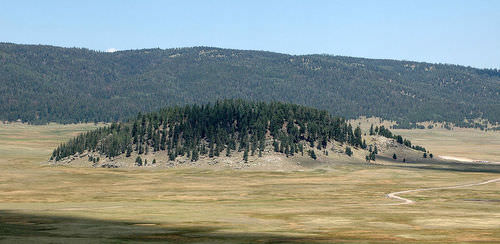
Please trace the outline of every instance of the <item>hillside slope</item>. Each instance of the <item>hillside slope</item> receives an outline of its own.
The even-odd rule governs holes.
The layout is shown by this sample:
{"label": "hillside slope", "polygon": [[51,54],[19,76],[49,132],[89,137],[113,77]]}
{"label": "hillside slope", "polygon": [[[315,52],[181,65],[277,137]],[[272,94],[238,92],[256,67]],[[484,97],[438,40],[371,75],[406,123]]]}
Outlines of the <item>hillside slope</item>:
{"label": "hillside slope", "polygon": [[0,120],[21,120],[36,123],[56,122],[115,121],[127,119],[140,111],[152,111],[168,105],[201,104],[223,98],[241,98],[249,100],[290,102],[327,110],[334,115],[352,118],[362,115],[412,122],[430,120],[460,123],[465,118],[484,118],[494,122],[500,122],[500,72],[460,66],[389,60],[381,60],[322,55],[306,55],[298,56],[259,51],[251,51],[201,47],[162,50],[158,49],[133,50],[107,53],[75,48],[64,48],[49,46],[0,43]]}
{"label": "hillside slope", "polygon": [[[237,164],[245,166],[247,162],[262,158],[274,166],[284,158],[299,156],[313,161],[320,157],[341,155],[350,160],[354,150],[360,152],[355,155],[358,161],[375,160],[376,148],[384,149],[389,145],[388,140],[392,143],[391,147],[411,152],[411,142],[393,134],[382,126],[371,130],[368,137],[363,138],[360,127],[353,128],[345,119],[331,116],[328,112],[298,105],[277,102],[269,103],[238,100],[222,100],[214,104],[167,107],[156,112],[141,114],[131,121],[123,123],[117,123],[82,134],[63,144],[54,150],[50,160],[54,163],[62,162],[67,163],[79,159],[80,163],[104,167],[119,167],[142,166],[148,162],[141,160],[149,158],[150,165],[160,161],[162,165],[176,166],[191,162],[203,161],[215,164],[223,157],[228,164]],[[385,138],[382,144],[375,142],[368,146],[366,139],[373,141],[375,133]],[[425,151],[424,148],[413,146],[414,149]]]}

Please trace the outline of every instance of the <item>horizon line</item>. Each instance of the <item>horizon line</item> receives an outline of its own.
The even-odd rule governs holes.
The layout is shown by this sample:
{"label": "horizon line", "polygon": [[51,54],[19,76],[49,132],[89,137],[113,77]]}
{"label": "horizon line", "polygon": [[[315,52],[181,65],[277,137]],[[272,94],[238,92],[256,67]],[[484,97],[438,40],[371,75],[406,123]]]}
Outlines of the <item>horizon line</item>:
{"label": "horizon line", "polygon": [[40,43],[36,44],[32,43],[22,43],[8,42],[0,41],[0,44],[8,44],[30,46],[45,46],[58,48],[73,49],[83,49],[96,52],[103,53],[114,53],[131,51],[152,50],[169,50],[178,49],[201,48],[211,48],[231,50],[265,52],[293,56],[313,56],[317,55],[322,56],[343,57],[363,59],[374,60],[398,61],[403,62],[423,63],[428,64],[451,66],[458,66],[482,70],[489,70],[493,71],[500,72],[500,67],[490,68],[473,66],[469,65],[449,63],[443,63],[428,61],[406,60],[407,59],[387,58],[365,57],[343,55],[339,54],[319,53],[294,54],[277,51],[266,50],[258,49],[247,49],[231,48],[211,46],[206,46],[202,45],[196,46],[168,47],[169,48],[153,47],[147,47],[132,49],[134,48],[121,50],[111,47],[104,50],[88,48],[88,47],[69,46],[65,46],[50,44],[44,44]]}

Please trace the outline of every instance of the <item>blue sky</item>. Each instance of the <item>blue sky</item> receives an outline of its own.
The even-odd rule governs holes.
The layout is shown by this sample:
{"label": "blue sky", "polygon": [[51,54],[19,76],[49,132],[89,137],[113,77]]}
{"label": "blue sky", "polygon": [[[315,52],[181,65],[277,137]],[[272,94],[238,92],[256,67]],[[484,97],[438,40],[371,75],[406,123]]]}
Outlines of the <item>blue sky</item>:
{"label": "blue sky", "polygon": [[321,53],[361,57],[398,59],[458,64],[484,68],[500,68],[500,1],[473,0],[467,1],[332,1],[278,1],[274,0],[232,1],[115,1],[111,0],[91,1],[44,1],[0,0],[0,42],[10,42],[28,44],[45,44],[68,47],[84,47],[97,50],[106,50],[112,48],[120,50],[160,47],[165,48],[193,46],[212,46],[228,48],[263,50],[294,54],[304,54]]}

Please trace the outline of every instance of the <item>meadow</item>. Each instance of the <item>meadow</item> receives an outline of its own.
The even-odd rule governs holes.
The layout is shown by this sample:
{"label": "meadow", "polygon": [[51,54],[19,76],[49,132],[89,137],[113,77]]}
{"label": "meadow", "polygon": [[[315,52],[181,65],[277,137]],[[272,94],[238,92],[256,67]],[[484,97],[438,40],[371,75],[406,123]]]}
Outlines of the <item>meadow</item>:
{"label": "meadow", "polygon": [[[455,170],[449,165],[444,169],[413,167],[380,161],[375,164],[351,164],[339,162],[326,169],[314,169],[303,171],[257,171],[189,169],[113,169],[49,166],[40,162],[46,161],[55,146],[80,132],[100,126],[92,124],[31,126],[20,124],[0,124],[0,242],[77,243],[165,242],[182,243],[297,243],[365,242],[376,243],[398,242],[413,243],[500,242],[500,182],[461,188],[409,193],[401,196],[414,200],[415,204],[397,205],[400,201],[386,197],[387,193],[411,189],[459,185],[500,178],[497,168],[481,171]],[[439,140],[453,141],[454,148],[481,148],[498,146],[499,133],[485,138],[479,133],[467,133],[467,141],[454,137],[454,131],[431,132],[425,137],[412,130],[404,135],[412,138],[435,152],[457,154],[446,147],[439,148]],[[478,151],[482,158],[500,161],[496,150]]]}
{"label": "meadow", "polygon": [[[425,122],[424,125],[432,124],[436,126],[432,129],[392,129],[392,133],[400,135],[411,140],[413,144],[424,146],[426,148],[436,155],[441,156],[448,156],[471,161],[481,161],[500,162],[500,131],[488,130],[489,131],[470,128],[461,128],[453,127],[451,130],[443,128],[441,123],[433,123]],[[391,121],[383,120],[373,117],[368,118],[362,117],[358,119],[349,121],[355,126],[359,125],[364,131],[368,131],[371,124],[381,124],[388,128],[396,123]]]}
{"label": "meadow", "polygon": [[446,129],[440,129],[410,130],[394,130],[395,133],[400,134],[404,137],[409,138],[415,143],[423,146],[432,150],[436,155],[449,156],[466,159],[481,161],[500,162],[500,131],[482,131],[477,129],[467,128],[455,128],[451,131]]}

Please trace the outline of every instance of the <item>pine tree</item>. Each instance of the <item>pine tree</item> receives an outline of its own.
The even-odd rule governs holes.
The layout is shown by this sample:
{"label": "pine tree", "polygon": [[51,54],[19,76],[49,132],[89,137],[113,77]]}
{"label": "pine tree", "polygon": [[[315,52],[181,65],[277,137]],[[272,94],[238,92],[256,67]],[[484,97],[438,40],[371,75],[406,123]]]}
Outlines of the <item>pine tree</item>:
{"label": "pine tree", "polygon": [[139,147],[138,151],[138,154],[143,154],[144,152],[143,151],[143,147],[142,142],[139,142],[138,149]]}
{"label": "pine tree", "polygon": [[354,131],[353,136],[354,136],[353,141],[353,145],[360,147],[362,146],[362,138],[361,134],[362,134],[361,130],[359,126],[358,125]]}
{"label": "pine tree", "polygon": [[209,146],[209,157],[212,158],[214,157],[214,149],[212,145],[210,148]]}
{"label": "pine tree", "polygon": [[243,154],[243,160],[246,162],[244,163],[248,162],[248,149],[245,149],[244,153]]}
{"label": "pine tree", "polygon": [[198,161],[199,157],[199,155],[198,148],[195,148],[192,152],[191,157],[191,161],[193,162]]}
{"label": "pine tree", "polygon": [[316,160],[317,158],[315,151],[312,149],[308,151],[309,156],[313,159]]}
{"label": "pine tree", "polygon": [[140,156],[137,157],[135,162],[137,166],[142,166],[142,160]]}
{"label": "pine tree", "polygon": [[394,153],[392,157],[395,161],[397,159],[397,155]]}
{"label": "pine tree", "polygon": [[352,156],[353,153],[350,147],[346,147],[345,154],[349,156],[349,157]]}
{"label": "pine tree", "polygon": [[262,152],[264,151],[265,147],[265,139],[261,139],[263,140],[260,140],[259,147],[259,157],[262,157]]}
{"label": "pine tree", "polygon": [[132,146],[130,145],[127,146],[126,157],[130,157],[132,152]]}
{"label": "pine tree", "polygon": [[403,144],[403,140],[402,136],[398,135],[397,137],[396,135],[396,139],[399,144]]}
{"label": "pine tree", "polygon": [[176,155],[174,151],[171,151],[169,154],[169,161],[174,161],[176,159]]}

